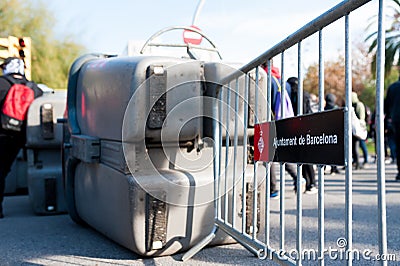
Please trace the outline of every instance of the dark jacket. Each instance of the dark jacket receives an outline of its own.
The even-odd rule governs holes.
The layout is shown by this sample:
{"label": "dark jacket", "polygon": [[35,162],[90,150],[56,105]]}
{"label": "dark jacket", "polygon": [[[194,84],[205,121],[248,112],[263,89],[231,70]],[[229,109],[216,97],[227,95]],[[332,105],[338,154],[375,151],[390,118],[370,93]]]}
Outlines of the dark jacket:
{"label": "dark jacket", "polygon": [[324,110],[330,110],[336,108],[337,108],[336,101],[336,96],[334,94],[330,93],[328,93],[325,97],[325,106]]}
{"label": "dark jacket", "polygon": [[387,119],[391,118],[392,123],[394,123],[400,125],[400,80],[398,80],[390,85],[387,91],[386,97],[385,99],[384,108],[385,114]]}
{"label": "dark jacket", "polygon": [[[298,115],[298,80],[296,77],[292,77],[287,80],[291,87],[291,94],[290,96],[293,108],[294,114],[294,115]],[[308,114],[313,113],[311,106],[311,97],[309,93],[307,91],[303,90],[303,105],[302,114]]]}

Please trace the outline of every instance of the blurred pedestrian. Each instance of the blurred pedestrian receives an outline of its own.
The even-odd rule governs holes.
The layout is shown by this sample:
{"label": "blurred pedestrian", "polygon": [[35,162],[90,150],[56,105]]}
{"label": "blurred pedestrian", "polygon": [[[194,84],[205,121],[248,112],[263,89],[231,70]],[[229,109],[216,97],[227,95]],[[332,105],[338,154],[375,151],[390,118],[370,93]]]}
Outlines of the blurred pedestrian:
{"label": "blurred pedestrian", "polygon": [[[302,175],[306,182],[306,188],[305,193],[309,194],[313,194],[318,192],[315,182],[315,172],[312,164],[303,164],[302,169]],[[298,115],[298,77],[290,77],[287,81],[290,85],[292,90],[291,95],[292,103],[295,115]],[[311,105],[312,100],[310,95],[307,91],[303,91],[303,101],[302,114],[308,114],[313,113]]]}
{"label": "blurred pedestrian", "polygon": [[371,119],[372,115],[371,110],[364,102],[365,110],[365,120],[367,128],[367,139],[365,140],[360,140],[360,146],[363,153],[363,157],[364,159],[363,163],[363,167],[366,167],[369,162],[369,153],[367,147],[367,142],[371,137]]}
{"label": "blurred pedestrian", "polygon": [[[352,106],[358,119],[361,121],[365,121],[365,108],[364,104],[360,101],[356,92],[352,92]],[[353,162],[356,170],[362,168],[359,161],[359,159],[360,139],[353,135],[352,138],[352,148]]]}
{"label": "blurred pedestrian", "polygon": [[319,111],[319,99],[315,94],[311,93],[309,94],[310,96],[310,101],[311,109],[313,113]]}
{"label": "blurred pedestrian", "polygon": [[[271,92],[272,100],[271,107],[275,117],[278,115],[275,113],[277,102],[281,100],[277,99],[281,93],[277,93],[280,91],[285,94],[286,92],[290,96],[291,92],[291,88],[290,84],[286,82],[285,87],[286,91],[281,91],[281,77],[279,69],[271,64],[271,74],[272,78],[271,85]],[[271,179],[270,177],[271,183],[271,192],[270,196],[273,198],[277,197],[279,193],[276,182],[276,173],[274,162],[271,165]],[[297,172],[295,168],[292,164],[285,164],[285,169],[294,180],[298,179],[297,178]],[[293,108],[290,101],[289,106],[285,106],[286,111],[284,111],[284,117],[293,116]],[[266,73],[268,73],[268,68],[265,62],[262,66]]]}
{"label": "blurred pedestrian", "polygon": [[[0,126],[0,218],[4,218],[2,203],[4,198],[5,184],[5,179],[9,172],[12,164],[21,148],[23,148],[26,142],[26,133],[25,129],[26,125],[26,120],[22,125],[22,131],[16,131],[9,128],[3,128],[3,114],[2,116],[2,126]],[[11,87],[15,84],[27,84],[28,82],[23,71],[25,66],[23,60],[16,57],[9,57],[0,66],[3,72],[3,76],[0,76],[0,104],[3,108],[7,94]],[[42,95],[42,92],[35,83],[30,82],[30,86],[34,93],[35,98]],[[15,108],[20,106],[12,106]]]}
{"label": "blurred pedestrian", "polygon": [[[393,126],[392,120],[390,116],[385,116],[384,123],[384,133],[386,145],[385,146],[386,149],[389,148],[390,154],[390,163],[395,163],[396,161],[396,149],[395,130]],[[386,158],[388,158],[384,161],[388,161],[389,157],[387,151],[386,152],[385,157]]]}
{"label": "blurred pedestrian", "polygon": [[[336,96],[332,93],[327,93],[325,97],[325,105],[324,110],[331,110],[339,107],[338,106],[336,103]],[[340,174],[340,172],[336,165],[331,165],[331,169],[330,173],[331,175]]]}
{"label": "blurred pedestrian", "polygon": [[[396,147],[400,147],[400,78],[399,80],[391,84],[388,89],[386,95],[384,107],[385,115],[388,119],[390,119],[394,134]],[[397,170],[398,172],[395,179],[396,181],[400,181],[400,152],[397,152],[396,155]]]}

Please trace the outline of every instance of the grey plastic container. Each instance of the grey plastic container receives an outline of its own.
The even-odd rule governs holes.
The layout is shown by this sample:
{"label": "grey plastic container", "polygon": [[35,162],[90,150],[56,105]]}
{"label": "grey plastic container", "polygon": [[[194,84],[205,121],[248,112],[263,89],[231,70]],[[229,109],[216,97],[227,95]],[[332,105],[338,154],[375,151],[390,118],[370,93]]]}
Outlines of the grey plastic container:
{"label": "grey plastic container", "polygon": [[27,121],[27,141],[26,145],[27,151],[27,174],[29,197],[31,205],[35,213],[40,214],[53,214],[64,213],[67,211],[65,202],[62,175],[62,160],[61,156],[62,146],[62,125],[57,123],[57,119],[63,117],[66,105],[66,91],[56,91],[53,93],[46,93],[41,97],[34,100],[29,109]]}
{"label": "grey plastic container", "polygon": [[[68,88],[68,120],[71,136],[65,143],[68,147],[65,178],[67,204],[72,219],[79,223],[86,223],[108,237],[140,255],[151,256],[167,255],[186,250],[196,244],[210,233],[214,224],[213,153],[212,141],[203,139],[205,130],[204,115],[210,113],[205,108],[203,96],[206,90],[204,80],[204,62],[177,58],[152,56],[108,58],[104,55],[86,55],[76,60],[71,69]],[[211,245],[235,242],[220,230]],[[243,212],[238,207],[234,215],[239,219]],[[234,166],[230,160],[229,167],[244,168],[241,162]],[[241,192],[237,191],[236,196],[241,198]],[[233,194],[229,193],[227,199]]]}
{"label": "grey plastic container", "polygon": [[27,180],[27,165],[26,156],[24,156],[24,152],[22,149],[18,154],[11,167],[11,169],[6,178],[5,190],[5,194],[27,194],[28,189]]}

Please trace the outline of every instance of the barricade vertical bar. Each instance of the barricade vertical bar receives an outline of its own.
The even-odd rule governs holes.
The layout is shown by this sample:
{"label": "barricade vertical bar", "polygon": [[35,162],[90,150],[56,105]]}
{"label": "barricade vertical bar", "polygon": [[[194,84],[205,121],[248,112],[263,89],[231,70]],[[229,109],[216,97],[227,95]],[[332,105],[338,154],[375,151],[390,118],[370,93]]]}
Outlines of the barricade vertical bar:
{"label": "barricade vertical bar", "polygon": [[285,241],[285,200],[284,202],[285,196],[285,165],[284,163],[280,163],[280,211],[280,249],[284,251]]}
{"label": "barricade vertical bar", "polygon": [[[302,75],[302,67],[301,69],[302,61],[302,56],[301,45],[299,45],[298,50],[298,99],[298,103],[297,109],[298,115],[302,115],[303,113],[303,96]],[[296,178],[297,193],[303,193],[301,184],[303,180],[302,173],[302,165],[297,165],[297,180]],[[302,204],[300,204],[300,208],[302,208]],[[302,241],[301,238],[303,237],[300,237],[300,242]],[[302,212],[300,216],[301,218],[302,214]]]}
{"label": "barricade vertical bar", "polygon": [[232,180],[232,227],[234,227],[235,229],[236,219],[236,169],[235,167],[237,163],[237,157],[238,135],[238,124],[239,102],[239,80],[240,79],[236,78],[235,89],[235,110],[234,119],[235,117],[234,124],[234,161],[233,165],[235,166],[233,167]]}
{"label": "barricade vertical bar", "polygon": [[[286,89],[286,83],[284,73],[284,55],[285,51],[284,50],[281,54],[281,103],[284,103],[284,93]],[[284,104],[281,104],[281,108],[280,113],[281,111],[281,117],[285,117],[284,108]]]}
{"label": "barricade vertical bar", "polygon": [[319,265],[321,266],[325,265],[325,261],[324,257],[325,251],[325,236],[324,232],[325,214],[325,208],[324,210],[325,204],[324,195],[325,191],[324,172],[323,166],[322,165],[318,165],[318,190],[319,188],[318,195],[318,233],[318,237],[319,261]]}
{"label": "barricade vertical bar", "polygon": [[[285,163],[280,163],[280,249],[284,251],[285,241],[285,200],[284,202],[285,196]],[[281,117],[285,117],[284,108],[284,95],[286,88],[286,84],[284,76],[284,50],[281,54],[281,105],[281,109],[279,110],[281,114]]]}
{"label": "barricade vertical bar", "polygon": [[[296,182],[297,184],[297,190],[298,190],[296,194],[297,196],[296,217],[296,248],[298,252],[298,254],[301,254],[302,250],[302,194],[300,190],[301,188],[301,177],[300,175],[301,171],[301,167],[299,166],[297,167],[298,173]],[[298,44],[298,54],[299,66],[301,62],[301,41],[299,41]],[[297,265],[301,265],[302,263],[301,256],[298,256],[296,263]],[[299,72],[301,68],[302,67],[299,67]],[[301,77],[300,74],[299,77]]]}
{"label": "barricade vertical bar", "polygon": [[[303,114],[303,94],[302,77],[302,73],[301,69],[302,59],[301,45],[299,42],[298,51],[298,100],[298,104],[297,108],[298,114],[299,115]],[[301,184],[303,180],[302,173],[302,165],[298,164],[297,167],[297,178],[296,180],[297,194],[301,194],[303,193]],[[302,214],[302,198],[301,196],[300,204],[298,207],[300,206],[300,214],[298,214],[300,218],[300,238],[299,236],[300,242],[300,247],[302,246],[301,243],[302,239],[301,232],[302,224],[301,220]],[[300,249],[298,254],[301,254],[301,249]],[[301,260],[301,256],[299,256],[300,261]]]}
{"label": "barricade vertical bar", "polygon": [[271,107],[272,97],[271,93],[272,81],[271,64],[271,60],[269,59],[268,58],[267,65],[267,70],[268,68],[267,77],[267,115],[267,120],[270,121],[272,120],[272,112]]}
{"label": "barricade vertical bar", "polygon": [[214,166],[213,165],[214,183],[214,205],[215,219],[219,218],[219,184],[218,184],[221,171],[221,144],[219,136],[221,133],[220,128],[221,130],[220,124],[221,120],[217,120],[218,116],[221,109],[218,108],[219,104],[218,95],[215,100],[215,104],[213,104],[212,109],[212,117],[213,121],[212,121],[214,141],[213,144],[214,156],[213,160]]}
{"label": "barricade vertical bar", "polygon": [[[319,239],[318,237],[319,251],[319,265],[322,266],[324,265],[324,254],[325,246],[324,242],[325,240],[324,233],[325,213],[324,208],[325,204],[324,197],[325,187],[324,176],[324,172],[321,165],[318,165],[318,188],[319,186],[318,195],[318,231]],[[320,99],[319,108],[320,113],[323,109],[322,102],[323,104],[324,94],[324,63],[323,28],[319,32],[319,95]]]}
{"label": "barricade vertical bar", "polygon": [[303,113],[303,87],[302,80],[303,82],[302,71],[302,66],[301,68],[302,60],[302,52],[300,48],[298,47],[298,88],[297,97],[298,101],[297,106],[297,115],[302,115]]}
{"label": "barricade vertical bar", "polygon": [[[270,183],[271,177],[271,162],[267,162],[269,163],[266,163],[266,194],[265,215],[265,244],[268,248],[269,245],[270,239],[270,203],[271,181]],[[271,65],[271,61],[272,60],[268,59],[267,64],[267,70],[268,68],[267,77],[267,120],[271,122],[272,112],[270,103],[272,102],[271,90],[272,84]]]}
{"label": "barricade vertical bar", "polygon": [[[219,92],[219,106],[218,110],[219,128],[219,135],[214,137],[218,138],[217,137],[219,138],[218,146],[219,152],[219,157],[218,159],[220,163],[219,164],[218,175],[213,178],[217,178],[218,180],[217,185],[218,183],[218,202],[221,202],[221,178],[222,168],[221,164],[222,160],[222,148],[223,138],[222,133],[223,113],[223,100],[224,90],[223,90],[225,86],[222,86]],[[221,219],[222,215],[222,209],[221,205],[223,204],[218,204],[218,218]]]}
{"label": "barricade vertical bar", "polygon": [[258,114],[258,109],[259,98],[258,100],[259,94],[258,80],[259,74],[259,70],[257,66],[255,69],[255,102],[254,114],[255,118],[254,117],[255,124],[259,123]]}
{"label": "barricade vertical bar", "polygon": [[347,242],[346,251],[349,256],[347,260],[347,265],[352,265],[352,206],[353,202],[352,195],[352,140],[350,108],[352,108],[351,103],[352,84],[351,61],[351,50],[350,33],[349,26],[350,22],[349,13],[345,17],[345,62],[346,104],[347,113],[345,121],[345,147],[347,147],[345,154],[345,157],[347,165],[346,169],[345,188],[345,198],[346,220],[345,228],[346,238]]}
{"label": "barricade vertical bar", "polygon": [[[385,32],[383,28],[385,21],[383,0],[379,0],[378,30],[377,62],[376,85],[376,105],[377,115],[376,119],[377,123],[377,151],[378,149],[377,158],[377,168],[378,190],[378,203],[379,249],[380,254],[387,254],[387,244],[386,211],[386,196],[385,179],[384,148],[384,111],[383,107],[384,97],[384,80],[385,38]],[[387,261],[382,260],[380,265],[387,265]]]}
{"label": "barricade vertical bar", "polygon": [[[219,198],[219,185],[218,185],[220,173],[220,161],[221,163],[220,151],[221,143],[219,137],[221,134],[220,128],[221,120],[217,121],[217,113],[219,115],[218,106],[223,106],[218,104],[217,105],[218,99],[218,91],[217,96],[215,100],[215,104],[213,104],[212,109],[212,127],[214,139],[213,148],[214,155],[213,162],[214,186],[214,220],[218,219],[219,214],[218,213],[220,203]],[[181,261],[186,261],[192,257],[196,254],[203,248],[211,242],[215,237],[218,230],[218,226],[214,222],[214,225],[209,235],[208,235],[203,239],[184,254]],[[223,90],[219,90],[220,92]]]}
{"label": "barricade vertical bar", "polygon": [[[252,234],[252,238],[256,240],[257,226],[257,205],[258,199],[257,201],[258,193],[258,187],[257,176],[258,178],[257,171],[257,164],[255,161],[254,166],[253,187],[253,207]],[[259,69],[257,66],[255,69],[255,92],[256,90],[255,97],[255,112],[254,110],[255,116],[255,123],[259,123],[258,117],[258,113],[259,83]]]}
{"label": "barricade vertical bar", "polygon": [[248,147],[247,138],[247,133],[248,117],[249,103],[248,105],[249,85],[250,81],[249,76],[247,73],[245,76],[244,101],[243,99],[244,106],[243,104],[244,111],[243,128],[244,132],[243,133],[243,158],[242,181],[242,234],[246,233],[246,228],[247,220],[246,211],[247,207],[246,200],[247,195],[246,188],[246,177],[247,155],[247,145]]}
{"label": "barricade vertical bar", "polygon": [[231,88],[229,84],[228,84],[227,88],[227,92],[226,113],[226,123],[225,150],[225,175],[223,197],[224,195],[224,222],[227,223],[228,221],[229,199],[228,190],[229,166],[228,168],[229,163],[229,159],[230,135],[229,131],[230,125],[230,111],[229,106],[230,108]]}
{"label": "barricade vertical bar", "polygon": [[266,171],[267,169],[266,176],[266,189],[265,198],[266,202],[265,207],[265,245],[268,247],[270,244],[270,204],[271,200],[270,196],[271,186],[270,180],[271,170],[271,163],[269,162],[267,163],[266,164]]}
{"label": "barricade vertical bar", "polygon": [[323,34],[323,29],[322,29],[320,30],[319,31],[319,109],[318,107],[319,112],[323,111],[324,109],[324,100],[325,96],[324,85],[325,77],[324,73],[325,69],[324,60],[324,52],[323,47],[324,49]]}
{"label": "barricade vertical bar", "polygon": [[[297,192],[297,205],[296,224],[296,248],[298,253],[296,254],[301,254],[302,249],[302,223],[303,209],[302,211],[303,206],[302,201],[303,203],[303,198],[302,200],[303,195],[301,192]],[[301,186],[301,182],[300,179],[302,178],[297,178],[297,187],[299,190]],[[296,265],[301,265],[301,256],[298,256],[296,263]]]}
{"label": "barricade vertical bar", "polygon": [[[297,167],[297,171],[298,171],[296,183],[297,183],[297,188],[298,190],[296,194],[297,198],[296,215],[296,248],[298,252],[297,254],[301,254],[302,250],[302,199],[301,182],[301,167],[299,164]],[[296,265],[302,265],[302,259],[300,255],[299,255],[296,262]]]}

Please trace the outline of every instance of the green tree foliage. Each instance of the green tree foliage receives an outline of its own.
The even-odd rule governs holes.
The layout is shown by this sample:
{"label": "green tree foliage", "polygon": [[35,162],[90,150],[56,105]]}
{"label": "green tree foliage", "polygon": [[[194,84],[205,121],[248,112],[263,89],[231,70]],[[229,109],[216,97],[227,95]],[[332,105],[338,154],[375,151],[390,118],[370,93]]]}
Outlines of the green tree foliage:
{"label": "green tree foliage", "polygon": [[31,37],[32,43],[32,80],[38,83],[43,83],[52,88],[57,89],[66,89],[69,68],[75,58],[82,54],[85,50],[83,46],[73,41],[73,37],[67,36],[60,40],[55,38],[55,34],[52,27],[55,23],[55,18],[41,1],[4,0],[0,0],[0,37],[5,38],[10,35],[18,37],[22,36]]}
{"label": "green tree foliage", "polygon": [[[387,16],[390,23],[390,28],[386,29],[385,40],[385,74],[389,75],[392,69],[393,65],[400,67],[400,10],[400,0],[391,0],[387,7],[389,11]],[[373,55],[373,60],[371,66],[373,74],[375,75],[376,65],[376,56],[378,40],[378,33],[379,32],[375,31],[367,37],[365,41],[372,41],[368,51]],[[377,17],[374,17],[374,22],[377,21]]]}
{"label": "green tree foliage", "polygon": [[[372,81],[365,83],[365,88],[359,98],[371,108],[371,110],[375,110],[376,94],[376,84],[374,79],[370,80]],[[386,97],[386,91],[390,84],[398,80],[399,74],[398,76],[398,72],[396,68],[392,68],[391,72],[388,74],[384,81],[384,86],[385,90],[384,94]]]}
{"label": "green tree foliage", "polygon": [[[352,90],[357,92],[360,96],[360,99],[364,101],[364,103],[370,106],[374,105],[375,101],[374,97],[365,96],[363,99],[362,95],[367,87],[371,88],[371,84],[374,84],[370,69],[371,56],[368,56],[367,48],[361,43],[354,45],[352,53]],[[334,93],[337,97],[337,105],[344,105],[345,101],[345,60],[343,56],[339,55],[337,59],[329,60],[325,61],[324,66],[325,71],[324,72],[325,79],[324,81],[325,95],[328,93]],[[319,93],[319,66],[317,62],[308,67],[304,81],[303,86],[305,90],[318,95]]]}

